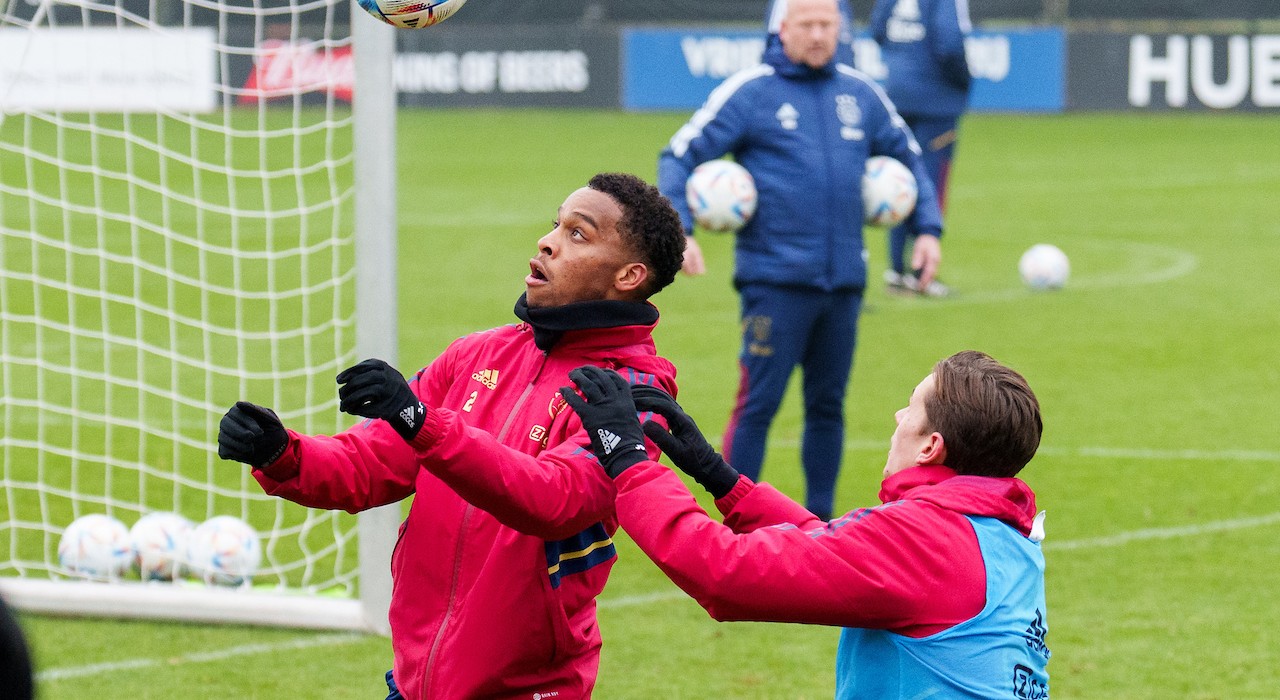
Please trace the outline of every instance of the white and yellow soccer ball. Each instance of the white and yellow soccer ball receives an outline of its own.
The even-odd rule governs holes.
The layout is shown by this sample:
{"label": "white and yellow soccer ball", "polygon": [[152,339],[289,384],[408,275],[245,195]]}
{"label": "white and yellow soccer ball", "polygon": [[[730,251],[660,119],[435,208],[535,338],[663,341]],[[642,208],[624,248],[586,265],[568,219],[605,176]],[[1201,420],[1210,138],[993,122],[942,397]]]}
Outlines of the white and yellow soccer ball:
{"label": "white and yellow soccer ball", "polygon": [[58,558],[60,566],[71,575],[93,580],[108,581],[120,578],[130,569],[133,557],[128,530],[120,520],[104,514],[92,514],[75,518],[63,532],[58,545]]}
{"label": "white and yellow soccer ball", "polygon": [[869,225],[894,226],[906,219],[914,210],[918,196],[918,184],[910,169],[896,159],[885,156],[874,156],[867,159],[862,182],[862,193],[864,208],[864,221]]}
{"label": "white and yellow soccer ball", "polygon": [[238,586],[248,584],[262,562],[262,551],[260,539],[255,530],[246,522],[233,516],[222,515],[213,517],[196,526],[191,532],[187,544],[187,557],[184,565],[189,573],[207,583],[229,586]]}
{"label": "white and yellow soccer ball", "polygon": [[169,581],[180,575],[181,562],[185,559],[187,552],[187,542],[194,525],[190,520],[176,513],[168,512],[154,512],[141,517],[128,531],[134,555],[133,566],[143,581],[156,580]]}
{"label": "white and yellow soccer ball", "polygon": [[686,196],[691,212],[698,227],[711,232],[734,232],[743,227],[755,213],[758,201],[758,195],[752,176],[744,167],[732,161],[719,159],[702,163],[693,170],[686,183]]}
{"label": "white and yellow soccer ball", "polygon": [[1037,290],[1061,289],[1067,283],[1070,272],[1069,259],[1062,250],[1052,244],[1035,244],[1021,256],[1018,266],[1019,274],[1026,285]]}
{"label": "white and yellow soccer ball", "polygon": [[359,6],[376,18],[395,27],[411,29],[427,27],[441,22],[453,15],[467,0],[358,0]]}

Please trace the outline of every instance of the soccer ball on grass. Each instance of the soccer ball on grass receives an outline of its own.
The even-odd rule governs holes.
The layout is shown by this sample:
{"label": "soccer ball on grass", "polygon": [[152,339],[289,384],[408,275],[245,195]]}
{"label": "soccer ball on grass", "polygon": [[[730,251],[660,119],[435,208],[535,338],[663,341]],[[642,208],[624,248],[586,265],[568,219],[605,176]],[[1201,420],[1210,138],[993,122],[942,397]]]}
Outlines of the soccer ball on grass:
{"label": "soccer ball on grass", "polygon": [[187,545],[187,566],[192,574],[208,583],[232,586],[238,586],[249,582],[261,563],[262,551],[259,537],[255,530],[244,521],[236,517],[223,515],[210,518],[192,530]]}
{"label": "soccer ball on grass", "polygon": [[732,161],[722,159],[704,162],[693,170],[686,183],[686,197],[692,214],[697,225],[704,230],[714,232],[733,232],[744,226],[755,212],[758,196],[752,176],[744,167]]}
{"label": "soccer ball on grass", "polygon": [[178,576],[181,563],[187,552],[187,543],[194,524],[183,516],[169,512],[155,512],[143,516],[128,530],[134,555],[133,564],[141,579],[168,581]]}
{"label": "soccer ball on grass", "polygon": [[864,206],[864,219],[867,224],[882,226],[893,226],[905,220],[913,211],[918,198],[918,187],[915,177],[907,167],[898,160],[885,156],[874,156],[867,159],[862,182],[862,194]]}
{"label": "soccer ball on grass", "polygon": [[1052,244],[1037,244],[1028,249],[1020,258],[1018,266],[1019,274],[1026,285],[1037,290],[1047,290],[1063,288],[1069,277],[1070,267],[1068,258],[1062,250]]}
{"label": "soccer ball on grass", "polygon": [[58,545],[58,558],[60,566],[72,575],[93,580],[112,580],[120,578],[131,566],[133,555],[128,529],[120,520],[104,514],[89,514],[73,520],[64,531]]}
{"label": "soccer ball on grass", "polygon": [[443,21],[453,15],[467,0],[358,0],[359,6],[376,18],[395,27],[412,29],[430,26]]}

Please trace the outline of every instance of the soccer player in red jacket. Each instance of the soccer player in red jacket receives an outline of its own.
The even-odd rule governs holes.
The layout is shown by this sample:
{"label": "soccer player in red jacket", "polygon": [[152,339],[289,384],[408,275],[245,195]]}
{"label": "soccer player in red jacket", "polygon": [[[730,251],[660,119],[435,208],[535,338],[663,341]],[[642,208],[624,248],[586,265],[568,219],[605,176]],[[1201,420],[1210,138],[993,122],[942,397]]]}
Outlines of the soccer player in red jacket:
{"label": "soccer player in red jacket", "polygon": [[[755,484],[723,461],[673,399],[598,368],[583,367],[570,374],[582,396],[567,386],[562,392],[592,435],[602,430],[633,447],[602,463],[617,485],[619,523],[671,579],[718,620],[752,620],[843,626],[837,657],[837,698],[1048,698],[1044,566],[1033,491],[1015,476],[1037,451],[1042,430],[1038,402],[1022,376],[982,353],[968,350],[942,360],[916,388],[907,407],[898,410],[880,494],[883,505],[856,510],[826,523],[766,484]],[[725,524],[710,519],[677,476],[640,452],[646,433],[683,470],[714,495]],[[664,414],[672,430],[636,421],[636,407]]]}
{"label": "soccer player in red jacket", "polygon": [[582,425],[558,392],[572,369],[584,364],[607,367],[638,383],[675,393],[674,366],[656,353],[652,335],[659,313],[647,299],[672,281],[681,267],[684,237],[678,216],[657,189],[628,174],[600,174],[563,201],[553,230],[540,238],[515,313],[523,322],[464,336],[409,381],[382,360],[365,360],[338,375],[341,410],[370,419],[334,436],[304,436],[285,428],[271,410],[241,401],[226,413],[219,434],[219,456],[247,463],[266,492],[311,507],[355,512],[415,496],[390,563],[394,583],[390,612],[395,667],[386,677],[391,700],[398,698],[588,698],[596,678],[601,641],[594,605],[615,559],[614,487],[586,446]]}

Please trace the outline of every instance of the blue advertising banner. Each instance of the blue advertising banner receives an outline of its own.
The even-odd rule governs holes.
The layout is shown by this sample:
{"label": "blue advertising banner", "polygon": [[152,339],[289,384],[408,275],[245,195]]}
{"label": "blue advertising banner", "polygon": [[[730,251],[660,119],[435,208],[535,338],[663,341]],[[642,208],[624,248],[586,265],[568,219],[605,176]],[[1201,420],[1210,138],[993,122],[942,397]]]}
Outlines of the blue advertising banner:
{"label": "blue advertising banner", "polygon": [[1065,109],[1067,53],[1065,31],[1060,28],[1038,28],[992,32],[975,32],[966,43],[966,54],[974,80],[970,98],[970,108],[975,111],[1061,112]]}
{"label": "blue advertising banner", "polygon": [[681,110],[697,108],[720,82],[737,71],[759,63],[765,45],[763,29],[750,31],[652,29],[624,28],[622,35],[622,107],[629,110]]}
{"label": "blue advertising banner", "polygon": [[[734,72],[758,63],[764,47],[763,32],[756,30],[681,29],[629,28],[622,32],[622,107],[631,110],[685,110],[699,107],[713,88]],[[1066,33],[1057,27],[974,32],[967,45],[970,67],[975,79],[970,104],[974,111],[1059,112],[1065,108],[1066,66]],[[879,56],[879,47],[866,35],[855,38],[856,67],[879,80],[886,72]]]}

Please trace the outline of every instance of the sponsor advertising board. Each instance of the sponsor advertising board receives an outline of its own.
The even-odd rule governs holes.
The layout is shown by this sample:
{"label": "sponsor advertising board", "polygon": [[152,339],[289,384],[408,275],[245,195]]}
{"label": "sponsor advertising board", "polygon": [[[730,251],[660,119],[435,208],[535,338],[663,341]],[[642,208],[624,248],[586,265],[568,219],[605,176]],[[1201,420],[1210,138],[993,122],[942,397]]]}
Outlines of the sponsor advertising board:
{"label": "sponsor advertising board", "polygon": [[1099,33],[1071,33],[1069,47],[1068,108],[1075,110],[1263,110],[1280,108],[1280,34],[1197,35],[1193,34],[1125,34]]}
{"label": "sponsor advertising board", "polygon": [[403,106],[509,106],[616,107],[618,103],[618,36],[616,31],[596,30],[567,31],[550,27],[433,27],[429,31],[401,33],[393,76]]}
{"label": "sponsor advertising board", "polygon": [[[741,31],[701,29],[624,28],[622,38],[623,62],[622,107],[637,110],[683,110],[697,108],[716,85],[738,70],[758,64],[764,48],[764,38],[759,30]],[[1065,33],[1058,28],[974,32],[966,46],[974,83],[970,106],[977,111],[1062,111],[1065,99]],[[879,47],[869,36],[861,35],[854,39],[855,66],[877,80],[883,79],[887,71],[880,59]]]}

